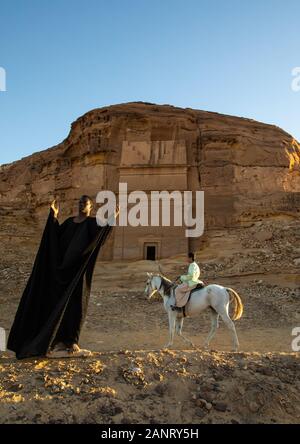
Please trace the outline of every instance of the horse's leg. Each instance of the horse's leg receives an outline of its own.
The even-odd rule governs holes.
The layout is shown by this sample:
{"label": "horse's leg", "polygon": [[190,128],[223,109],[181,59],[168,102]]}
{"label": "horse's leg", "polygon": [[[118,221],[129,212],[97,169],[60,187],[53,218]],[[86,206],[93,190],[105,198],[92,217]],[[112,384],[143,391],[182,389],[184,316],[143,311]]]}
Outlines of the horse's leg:
{"label": "horse's leg", "polygon": [[182,334],[183,318],[183,317],[176,319],[176,333],[181,337],[183,341],[187,343],[194,348],[195,348],[195,346],[192,341],[187,338]]}
{"label": "horse's leg", "polygon": [[169,341],[164,347],[164,348],[168,348],[169,347],[173,344],[175,329],[176,313],[170,310],[168,313],[169,323]]}
{"label": "horse's leg", "polygon": [[233,322],[230,318],[228,312],[228,308],[229,304],[226,304],[226,306],[222,307],[222,311],[218,310],[219,313],[222,318],[222,319],[227,327],[231,332],[233,340],[233,351],[237,351],[239,346],[239,343],[236,331],[235,326]]}
{"label": "horse's leg", "polygon": [[218,327],[218,321],[219,315],[214,309],[210,309],[211,323],[211,329],[207,338],[204,344],[204,348],[208,348],[209,346],[209,344],[215,334],[216,331]]}

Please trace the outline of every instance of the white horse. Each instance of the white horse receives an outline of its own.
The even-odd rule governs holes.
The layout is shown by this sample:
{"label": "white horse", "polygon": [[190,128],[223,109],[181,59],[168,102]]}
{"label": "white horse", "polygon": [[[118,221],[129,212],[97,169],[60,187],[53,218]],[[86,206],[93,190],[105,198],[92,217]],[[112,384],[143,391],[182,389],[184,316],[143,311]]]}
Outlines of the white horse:
{"label": "white horse", "polygon": [[[208,348],[211,341],[218,327],[218,320],[220,315],[232,335],[233,341],[233,350],[237,351],[239,344],[234,323],[231,321],[241,318],[243,311],[243,305],[240,297],[233,289],[215,284],[210,284],[201,289],[194,291],[191,296],[186,308],[186,315],[190,317],[198,314],[206,309],[210,309],[211,321],[211,329],[203,347]],[[173,343],[175,330],[178,335],[188,344],[195,347],[193,343],[182,334],[183,318],[183,314],[177,311],[173,311],[171,306],[175,304],[175,291],[174,286],[171,281],[160,274],[147,273],[148,277],[145,290],[148,300],[157,292],[162,296],[165,310],[168,314],[169,324],[169,341],[165,348],[170,347]],[[235,308],[232,320],[228,315],[229,304],[233,300],[235,304]]]}

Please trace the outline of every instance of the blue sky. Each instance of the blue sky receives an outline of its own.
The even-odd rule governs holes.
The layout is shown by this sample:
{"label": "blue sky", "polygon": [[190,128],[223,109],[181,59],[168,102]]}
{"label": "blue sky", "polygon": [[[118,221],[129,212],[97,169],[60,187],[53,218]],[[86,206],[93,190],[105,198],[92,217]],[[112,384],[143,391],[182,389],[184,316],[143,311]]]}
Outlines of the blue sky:
{"label": "blue sky", "polygon": [[6,163],[57,144],[67,136],[72,121],[93,108],[132,101],[145,101],[212,111],[251,118],[278,125],[300,140],[300,93],[292,90],[292,69],[300,65],[300,45],[299,30],[300,0],[96,0],[0,0],[0,66],[6,70],[6,92],[0,92],[0,164]]}

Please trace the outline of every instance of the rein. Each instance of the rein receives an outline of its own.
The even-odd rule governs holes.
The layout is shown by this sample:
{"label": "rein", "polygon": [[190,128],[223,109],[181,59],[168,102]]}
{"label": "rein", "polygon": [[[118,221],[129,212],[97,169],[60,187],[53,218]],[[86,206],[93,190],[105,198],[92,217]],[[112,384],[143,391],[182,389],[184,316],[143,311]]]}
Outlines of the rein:
{"label": "rein", "polygon": [[[165,295],[170,297],[170,295],[167,295],[166,293],[172,288],[176,287],[176,285],[175,283],[171,281],[171,282],[167,284],[166,281],[166,279],[161,275],[157,275],[161,278],[161,282],[159,288],[153,290],[153,291],[150,296],[151,297],[156,293],[158,292],[159,293],[163,286],[164,287],[164,291]],[[165,284],[165,288],[164,286]]]}

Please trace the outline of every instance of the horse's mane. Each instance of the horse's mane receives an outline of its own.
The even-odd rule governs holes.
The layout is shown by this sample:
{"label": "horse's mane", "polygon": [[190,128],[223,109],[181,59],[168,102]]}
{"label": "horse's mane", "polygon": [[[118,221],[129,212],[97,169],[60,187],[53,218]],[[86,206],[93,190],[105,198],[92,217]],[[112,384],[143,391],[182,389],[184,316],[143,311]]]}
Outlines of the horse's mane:
{"label": "horse's mane", "polygon": [[174,284],[173,283],[171,280],[160,274],[157,274],[157,276],[161,277],[162,281],[162,284],[165,290],[165,294],[170,296],[170,291]]}
{"label": "horse's mane", "polygon": [[157,275],[160,277],[161,277],[164,284],[167,283],[171,283],[172,281],[164,276],[160,274]]}

